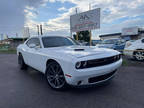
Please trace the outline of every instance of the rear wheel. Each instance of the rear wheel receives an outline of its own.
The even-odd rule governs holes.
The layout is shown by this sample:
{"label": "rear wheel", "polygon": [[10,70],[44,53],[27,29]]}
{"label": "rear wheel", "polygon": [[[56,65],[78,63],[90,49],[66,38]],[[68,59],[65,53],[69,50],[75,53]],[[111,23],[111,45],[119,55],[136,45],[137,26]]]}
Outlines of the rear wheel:
{"label": "rear wheel", "polygon": [[58,63],[54,62],[50,62],[47,66],[46,75],[47,80],[49,85],[54,89],[59,90],[65,88],[66,84],[65,78],[62,70],[60,65]]}
{"label": "rear wheel", "polygon": [[144,59],[144,52],[140,50],[138,52],[137,50],[134,54],[134,58],[139,61],[143,61]]}
{"label": "rear wheel", "polygon": [[27,69],[27,66],[24,61],[22,54],[19,54],[18,59],[18,63],[21,70],[23,70]]}

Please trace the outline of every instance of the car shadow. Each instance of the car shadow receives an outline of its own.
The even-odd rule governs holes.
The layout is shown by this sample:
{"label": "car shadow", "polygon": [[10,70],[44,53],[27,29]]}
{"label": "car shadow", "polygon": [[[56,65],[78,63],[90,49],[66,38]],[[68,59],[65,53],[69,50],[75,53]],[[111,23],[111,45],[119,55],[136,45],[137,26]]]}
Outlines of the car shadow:
{"label": "car shadow", "polygon": [[27,70],[22,70],[22,73],[26,76],[24,77],[29,77],[33,82],[39,84],[41,87],[41,85],[45,88],[43,89],[48,89],[48,91],[52,91],[50,90],[62,93],[66,93],[79,94],[84,94],[90,92],[88,93],[99,91],[104,91],[102,90],[107,89],[110,87],[108,86],[113,86],[114,82],[113,80],[109,80],[109,81],[103,83],[90,86],[82,86],[80,87],[68,86],[64,89],[59,91],[55,90],[50,87],[49,86],[47,82],[46,78],[44,74],[30,67],[29,66]]}

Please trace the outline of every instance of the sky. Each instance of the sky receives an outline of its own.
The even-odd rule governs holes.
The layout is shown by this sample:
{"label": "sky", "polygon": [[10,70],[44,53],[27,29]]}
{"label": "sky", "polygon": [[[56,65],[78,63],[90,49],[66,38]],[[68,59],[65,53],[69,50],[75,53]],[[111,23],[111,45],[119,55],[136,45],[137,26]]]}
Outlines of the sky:
{"label": "sky", "polygon": [[0,34],[6,34],[10,37],[15,37],[16,33],[20,36],[21,36],[23,27],[29,27],[31,36],[37,35],[37,29],[36,25],[41,24],[43,25],[43,29],[44,35],[55,35],[70,36],[70,15],[76,14],[75,13],[75,8],[77,8],[79,13],[90,10],[89,9],[89,4],[91,4],[91,9],[101,8],[101,27],[100,29],[92,30],[92,37],[93,39],[97,39],[99,34],[115,33],[120,32],[122,28],[129,27],[137,26],[140,27],[144,27],[144,0],[0,0]]}

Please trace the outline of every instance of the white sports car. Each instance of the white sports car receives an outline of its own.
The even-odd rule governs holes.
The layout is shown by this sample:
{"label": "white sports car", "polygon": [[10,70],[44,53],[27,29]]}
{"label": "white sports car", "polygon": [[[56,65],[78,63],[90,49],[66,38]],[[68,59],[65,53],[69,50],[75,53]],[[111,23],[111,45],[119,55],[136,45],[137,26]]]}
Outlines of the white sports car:
{"label": "white sports car", "polygon": [[20,66],[21,69],[26,69],[27,66],[30,66],[39,71],[45,74],[49,85],[53,88],[56,89],[60,89],[64,88],[67,84],[70,85],[77,86],[86,85],[90,85],[95,84],[106,81],[110,79],[114,76],[117,69],[121,66],[122,62],[121,54],[117,51],[110,49],[99,48],[87,46],[80,46],[76,41],[69,37],[55,36],[39,36],[37,37],[32,37],[30,38],[22,44],[17,47],[18,62]]}

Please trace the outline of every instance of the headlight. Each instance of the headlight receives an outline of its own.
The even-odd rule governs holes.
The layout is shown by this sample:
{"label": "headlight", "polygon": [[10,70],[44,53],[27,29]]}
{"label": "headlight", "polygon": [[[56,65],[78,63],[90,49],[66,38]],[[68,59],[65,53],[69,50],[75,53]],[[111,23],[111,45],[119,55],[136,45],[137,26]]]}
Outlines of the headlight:
{"label": "headlight", "polygon": [[81,62],[77,62],[75,68],[76,66],[76,70],[77,69],[81,67]]}
{"label": "headlight", "polygon": [[122,54],[119,54],[119,58],[121,59],[122,58]]}
{"label": "headlight", "polygon": [[87,65],[87,61],[83,61],[85,62],[82,62],[83,67],[86,67]]}
{"label": "headlight", "polygon": [[123,55],[120,54],[116,56],[117,60],[121,59],[121,56]]}
{"label": "headlight", "polygon": [[77,62],[75,66],[77,70],[78,69],[82,69],[86,67],[87,65],[87,61],[80,61],[82,62]]}

